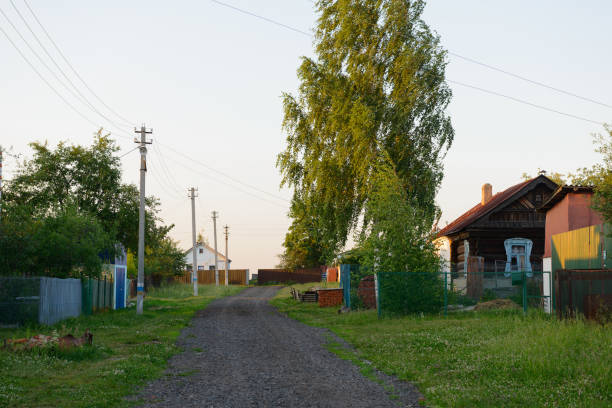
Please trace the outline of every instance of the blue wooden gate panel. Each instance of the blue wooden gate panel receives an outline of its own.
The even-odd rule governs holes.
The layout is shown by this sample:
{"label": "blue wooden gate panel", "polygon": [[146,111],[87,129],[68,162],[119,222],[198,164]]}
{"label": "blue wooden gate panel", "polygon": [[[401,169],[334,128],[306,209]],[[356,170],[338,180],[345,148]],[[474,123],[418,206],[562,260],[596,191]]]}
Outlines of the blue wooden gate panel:
{"label": "blue wooden gate panel", "polygon": [[340,286],[343,290],[343,296],[344,306],[348,308],[352,307],[351,306],[350,299],[350,285],[351,281],[350,277],[351,265],[347,264],[341,264],[340,267]]}
{"label": "blue wooden gate panel", "polygon": [[115,277],[116,290],[115,297],[115,301],[116,309],[120,309],[125,308],[125,286],[126,268],[123,266],[116,266],[115,268],[116,272]]}

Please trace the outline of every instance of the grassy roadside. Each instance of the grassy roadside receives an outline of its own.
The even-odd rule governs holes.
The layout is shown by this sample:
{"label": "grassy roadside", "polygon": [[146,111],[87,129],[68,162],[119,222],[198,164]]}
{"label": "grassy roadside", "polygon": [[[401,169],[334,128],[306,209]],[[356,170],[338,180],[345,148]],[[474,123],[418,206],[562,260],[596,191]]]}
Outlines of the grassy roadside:
{"label": "grassy roadside", "polygon": [[519,312],[463,312],[446,318],[435,316],[423,317],[408,317],[378,320],[375,311],[369,311],[338,314],[336,308],[320,308],[316,305],[298,302],[288,298],[288,288],[272,300],[272,304],[291,317],[310,325],[329,328],[356,348],[359,358],[367,360],[383,372],[414,383],[426,397],[425,405],[436,407],[608,407],[612,405],[612,326],[603,327],[584,321],[559,321],[537,313],[525,317]]}
{"label": "grassy roadside", "polygon": [[18,352],[0,350],[0,406],[23,407],[98,407],[126,406],[131,405],[123,399],[146,381],[159,377],[165,368],[168,358],[180,351],[174,343],[182,328],[188,325],[195,312],[201,309],[216,298],[237,293],[245,287],[217,287],[209,285],[200,285],[198,298],[192,296],[192,286],[182,284],[151,291],[147,296],[143,315],[137,316],[133,307],[125,310],[108,312],[66,320],[54,326],[41,326],[18,329],[0,329],[0,339],[25,337],[40,334],[49,334],[56,329],[60,335],[73,332],[79,335],[88,327],[93,334],[94,344],[71,352],[54,350]]}

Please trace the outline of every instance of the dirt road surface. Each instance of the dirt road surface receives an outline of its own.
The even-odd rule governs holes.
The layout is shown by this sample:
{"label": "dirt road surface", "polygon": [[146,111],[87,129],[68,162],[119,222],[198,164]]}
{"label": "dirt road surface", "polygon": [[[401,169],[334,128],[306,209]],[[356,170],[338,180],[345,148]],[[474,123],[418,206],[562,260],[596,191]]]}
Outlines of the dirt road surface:
{"label": "dirt road surface", "polygon": [[164,377],[146,385],[137,396],[148,407],[381,407],[416,406],[420,395],[412,385],[383,376],[384,385],[365,377],[356,365],[340,358],[326,349],[325,344],[330,341],[331,333],[324,329],[310,327],[278,313],[268,302],[278,289],[274,287],[258,287],[247,289],[237,295],[216,300],[194,317],[191,326],[183,330],[177,344],[185,350],[171,359]]}

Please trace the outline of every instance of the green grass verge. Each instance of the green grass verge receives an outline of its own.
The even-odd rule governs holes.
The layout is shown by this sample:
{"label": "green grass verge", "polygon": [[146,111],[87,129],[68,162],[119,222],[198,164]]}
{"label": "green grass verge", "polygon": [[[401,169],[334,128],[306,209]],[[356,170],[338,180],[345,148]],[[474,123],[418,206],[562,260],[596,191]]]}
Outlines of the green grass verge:
{"label": "green grass verge", "polygon": [[298,302],[288,298],[286,294],[279,294],[272,302],[279,310],[298,320],[311,325],[328,328],[354,346],[360,359],[366,359],[383,372],[414,383],[426,397],[425,405],[438,407],[612,407],[612,325],[604,327],[580,320],[560,321],[540,313],[532,313],[526,316],[514,311],[456,313],[446,318],[438,316],[390,318],[379,320],[375,311],[368,311],[337,314],[337,308],[320,308],[316,305]]}
{"label": "green grass verge", "polygon": [[111,407],[132,405],[123,398],[135,392],[137,386],[160,376],[166,367],[169,358],[180,351],[174,343],[182,328],[188,325],[195,312],[203,308],[215,298],[237,293],[245,287],[218,287],[200,284],[198,298],[192,296],[193,286],[179,284],[150,291],[145,299],[143,315],[137,316],[134,308],[107,312],[65,320],[53,326],[35,326],[17,329],[0,329],[0,339],[27,337],[39,334],[50,334],[54,329],[61,335],[68,333],[80,334],[88,327],[93,334],[93,345],[69,351],[51,349],[14,352],[0,349],[0,406],[27,407]]}

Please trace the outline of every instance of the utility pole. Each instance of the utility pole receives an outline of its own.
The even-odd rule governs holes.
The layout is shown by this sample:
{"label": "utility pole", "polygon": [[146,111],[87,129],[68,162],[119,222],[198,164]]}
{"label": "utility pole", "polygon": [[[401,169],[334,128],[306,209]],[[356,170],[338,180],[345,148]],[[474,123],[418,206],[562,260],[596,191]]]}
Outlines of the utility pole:
{"label": "utility pole", "polygon": [[228,256],[228,237],[229,233],[228,231],[229,227],[227,225],[224,227],[225,233],[225,285],[228,286],[229,275],[228,268],[229,257]]}
{"label": "utility pole", "polygon": [[1,220],[2,208],[2,171],[3,153],[3,149],[1,145],[0,147],[0,218]]}
{"label": "utility pole", "polygon": [[217,287],[219,284],[218,261],[217,242],[217,240],[216,219],[218,218],[218,212],[213,210],[212,215],[214,232],[214,236],[215,266],[215,283]]}
{"label": "utility pole", "polygon": [[193,284],[194,296],[198,296],[198,275],[197,258],[196,237],[196,233],[195,200],[197,188],[196,190],[193,186],[190,190],[191,205],[192,211],[192,240],[193,244],[192,251],[193,255],[192,270],[192,278]]}
{"label": "utility pole", "polygon": [[138,262],[137,289],[137,314],[140,315],[143,313],[144,287],[144,267],[145,245],[145,181],[147,168],[146,163],[147,144],[152,144],[152,141],[146,141],[146,134],[152,134],[152,130],[147,130],[143,123],[140,130],[134,129],[135,133],[140,134],[140,140],[135,138],[134,142],[140,145],[139,148],[141,157],[140,162],[140,197],[139,220]]}

